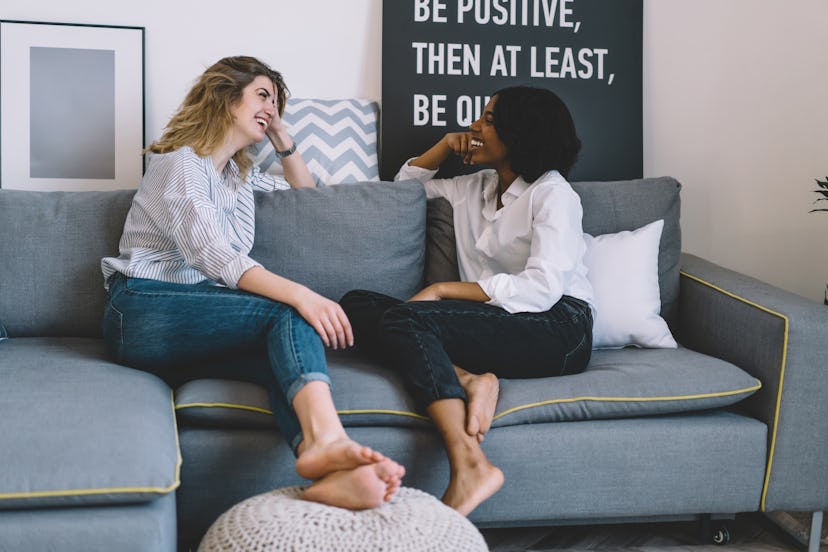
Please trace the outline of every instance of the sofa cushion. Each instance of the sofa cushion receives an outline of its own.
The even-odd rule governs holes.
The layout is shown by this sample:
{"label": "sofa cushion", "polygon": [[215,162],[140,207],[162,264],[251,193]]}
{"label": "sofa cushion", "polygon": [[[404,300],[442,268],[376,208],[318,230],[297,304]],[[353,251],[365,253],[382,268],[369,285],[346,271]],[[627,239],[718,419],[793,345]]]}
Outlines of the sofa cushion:
{"label": "sofa cushion", "polygon": [[56,551],[97,552],[174,552],[187,549],[178,548],[176,510],[177,497],[173,492],[154,501],[136,504],[87,506],[82,508],[42,508],[35,510],[5,510],[0,515],[0,549],[4,552]]}
{"label": "sofa cushion", "polygon": [[79,338],[11,338],[2,345],[0,379],[3,383],[0,426],[0,509],[146,502],[175,491],[179,484],[180,457],[170,389],[158,377],[107,362],[102,340]]}
{"label": "sofa cushion", "polygon": [[[548,386],[528,385],[524,381],[506,380],[502,385],[503,400],[498,403],[495,425],[512,425],[545,421],[567,421],[612,418],[625,418],[719,408],[733,404],[753,394],[761,388],[761,382],[733,364],[684,348],[672,349],[628,349],[595,351],[587,371],[571,378],[560,378],[555,382],[547,380]],[[512,386],[518,386],[513,394],[507,390]]]}
{"label": "sofa cushion", "polygon": [[428,285],[439,282],[460,280],[453,223],[453,209],[450,203],[444,198],[438,198],[427,199],[426,257],[425,262],[424,285]]}
{"label": "sofa cushion", "polygon": [[274,272],[303,284],[331,299],[338,300],[348,291],[355,288],[372,289],[395,297],[408,298],[420,289],[423,275],[426,207],[423,186],[417,181],[398,182],[367,182],[345,186],[293,189],[275,193],[256,193],[256,237],[251,256]]}
{"label": "sofa cushion", "polygon": [[258,427],[275,428],[276,424],[272,414],[268,392],[263,386],[245,381],[218,379],[198,379],[189,381],[175,390],[175,408],[178,415],[190,426],[217,428],[243,428]]}
{"label": "sofa cushion", "polygon": [[[377,102],[355,99],[327,100],[288,98],[283,118],[318,187],[319,186],[379,180],[377,149],[377,128],[379,109]],[[281,160],[275,155],[273,145],[266,139],[253,147],[254,161],[262,171],[277,175],[283,175]]]}
{"label": "sofa cushion", "polygon": [[102,257],[117,253],[124,222],[135,190],[95,192],[40,192],[0,189],[0,250],[0,315],[11,337],[39,336],[100,336],[103,305],[105,297],[100,262]]}
{"label": "sofa cushion", "polygon": [[[761,386],[759,381],[730,363],[683,348],[673,349],[619,349],[595,351],[588,369],[581,374],[552,378],[501,380],[500,394],[493,427],[535,423],[633,417],[718,408],[735,403],[757,391]],[[367,360],[354,351],[330,351],[328,355],[335,404],[346,426],[416,426],[428,423],[428,417],[415,404],[396,374]],[[189,382],[176,391],[176,409],[183,424],[213,427],[275,427],[265,391],[254,384],[219,380]]]}

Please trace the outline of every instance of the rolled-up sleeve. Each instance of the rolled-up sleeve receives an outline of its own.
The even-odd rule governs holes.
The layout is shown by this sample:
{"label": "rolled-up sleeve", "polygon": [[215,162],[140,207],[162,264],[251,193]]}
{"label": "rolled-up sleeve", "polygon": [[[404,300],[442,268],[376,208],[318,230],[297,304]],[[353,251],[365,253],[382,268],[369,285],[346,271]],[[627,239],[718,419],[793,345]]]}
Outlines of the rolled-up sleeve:
{"label": "rolled-up sleeve", "polygon": [[432,199],[432,198],[443,197],[453,203],[457,188],[457,179],[433,179],[438,171],[415,166],[409,163],[416,158],[411,158],[401,167],[394,179],[396,181],[413,180],[417,180],[423,184],[427,198]]}
{"label": "rolled-up sleeve", "polygon": [[208,195],[207,175],[196,164],[184,164],[171,174],[163,197],[169,222],[170,234],[186,263],[196,269],[207,277],[234,289],[238,287],[238,281],[247,270],[261,264],[233,248],[227,237],[222,231],[222,224],[215,205]]}
{"label": "rolled-up sleeve", "polygon": [[425,184],[427,182],[433,179],[437,172],[438,171],[415,166],[414,166],[409,163],[416,158],[411,158],[404,163],[394,178],[395,181],[401,181],[415,179]]}
{"label": "rolled-up sleeve", "polygon": [[172,237],[187,263],[211,279],[235,289],[241,276],[252,267],[261,265],[246,255],[236,251],[218,229],[214,208],[195,205],[189,197],[170,197],[169,212],[176,222],[173,227]]}
{"label": "rolled-up sleeve", "polygon": [[582,229],[582,206],[576,193],[567,187],[554,187],[550,189],[538,190],[533,200],[533,219],[529,257],[523,270],[515,274],[500,273],[480,279],[477,283],[490,298],[489,304],[498,306],[511,313],[520,312],[543,312],[552,307],[562,296],[564,290],[569,288],[570,283],[567,279],[572,277],[581,263],[586,247]]}
{"label": "rolled-up sleeve", "polygon": [[269,192],[290,189],[290,185],[284,177],[272,175],[261,171],[259,167],[254,165],[251,169],[246,181],[251,185],[254,190]]}

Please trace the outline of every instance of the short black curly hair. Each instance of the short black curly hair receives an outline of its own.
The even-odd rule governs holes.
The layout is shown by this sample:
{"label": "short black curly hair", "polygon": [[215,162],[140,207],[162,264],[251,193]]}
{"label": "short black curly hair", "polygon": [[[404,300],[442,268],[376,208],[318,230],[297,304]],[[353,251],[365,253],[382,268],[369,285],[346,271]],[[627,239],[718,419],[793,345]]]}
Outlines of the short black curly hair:
{"label": "short black curly hair", "polygon": [[497,100],[494,106],[493,121],[497,134],[508,150],[512,169],[530,184],[549,170],[556,170],[566,177],[577,159],[581,146],[572,117],[567,107],[557,94],[547,89],[528,86],[515,86],[502,89],[495,93]]}

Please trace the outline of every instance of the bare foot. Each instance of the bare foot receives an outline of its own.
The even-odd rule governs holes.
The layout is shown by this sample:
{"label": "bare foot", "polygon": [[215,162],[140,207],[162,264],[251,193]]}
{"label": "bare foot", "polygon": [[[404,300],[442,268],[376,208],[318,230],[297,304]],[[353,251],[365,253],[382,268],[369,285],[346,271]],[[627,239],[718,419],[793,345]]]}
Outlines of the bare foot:
{"label": "bare foot", "polygon": [[404,470],[401,466],[387,458],[378,462],[364,465],[351,469],[336,471],[329,474],[314,483],[304,491],[302,498],[308,500],[342,508],[354,510],[360,510],[372,508],[379,506],[390,499],[399,487]]}
{"label": "bare foot", "polygon": [[485,435],[491,427],[497,404],[499,392],[499,380],[493,373],[487,373],[479,375],[473,374],[455,366],[455,370],[468,398],[467,415],[467,433],[472,436],[476,436],[479,442],[482,442]]}
{"label": "bare foot", "polygon": [[324,443],[312,444],[306,448],[300,448],[295,468],[298,474],[305,479],[315,481],[336,471],[349,470],[365,465],[378,463],[386,459],[382,454],[368,447],[359,444],[346,438]]}
{"label": "bare foot", "polygon": [[405,475],[405,468],[393,461],[388,460],[382,462],[377,465],[377,471],[379,476],[386,484],[386,492],[384,496],[384,501],[387,502],[391,500],[401,486],[403,476]]}
{"label": "bare foot", "polygon": [[466,517],[479,505],[498,491],[504,483],[504,475],[500,469],[484,459],[460,470],[451,477],[450,483],[442,499],[443,502]]}

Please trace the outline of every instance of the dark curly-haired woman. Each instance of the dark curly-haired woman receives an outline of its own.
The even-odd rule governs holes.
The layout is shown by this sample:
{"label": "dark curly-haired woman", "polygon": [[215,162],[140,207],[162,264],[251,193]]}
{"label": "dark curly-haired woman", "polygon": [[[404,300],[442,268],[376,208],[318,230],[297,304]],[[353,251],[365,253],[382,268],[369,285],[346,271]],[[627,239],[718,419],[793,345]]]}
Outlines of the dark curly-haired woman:
{"label": "dark curly-haired woman", "polygon": [[[430,285],[406,301],[363,290],[351,291],[340,301],[353,326],[356,345],[381,355],[388,366],[399,371],[417,401],[430,414],[446,445],[451,469],[449,485],[442,500],[465,516],[501,488],[505,475],[487,459],[480,445],[492,422],[498,397],[498,377],[526,378],[557,376],[581,372],[588,364],[592,347],[593,294],[583,259],[586,247],[583,235],[581,202],[565,178],[576,159],[581,146],[569,111],[560,98],[549,90],[531,87],[513,87],[497,91],[468,132],[449,133],[422,155],[405,163],[396,178],[422,181],[429,197],[444,197],[452,204],[460,278],[459,282],[442,282]],[[466,164],[485,165],[490,168],[450,179],[433,179],[437,170],[450,155],[460,155]]]}

